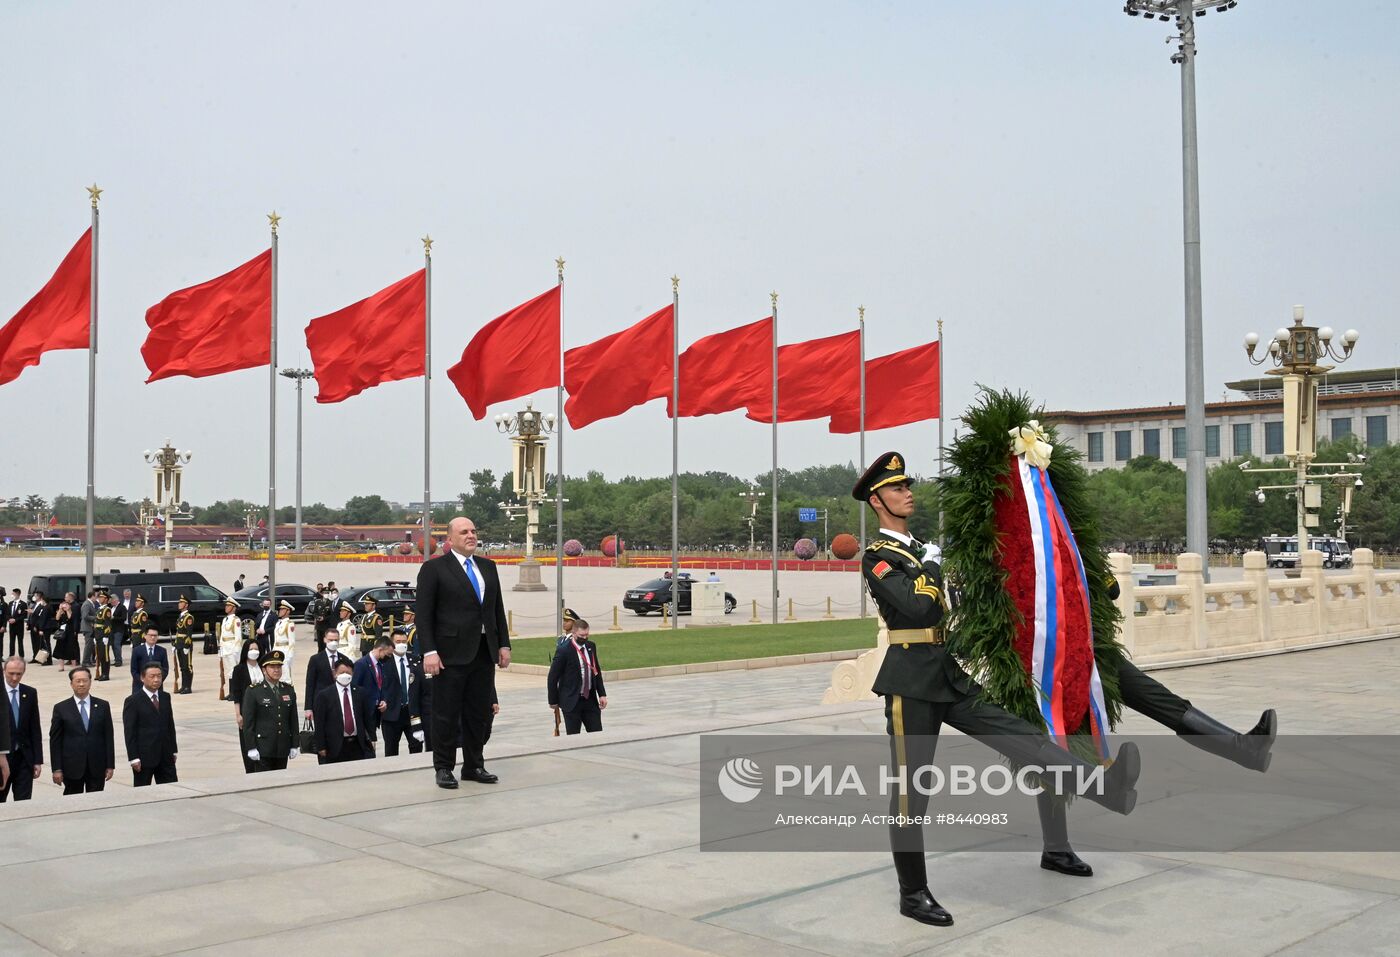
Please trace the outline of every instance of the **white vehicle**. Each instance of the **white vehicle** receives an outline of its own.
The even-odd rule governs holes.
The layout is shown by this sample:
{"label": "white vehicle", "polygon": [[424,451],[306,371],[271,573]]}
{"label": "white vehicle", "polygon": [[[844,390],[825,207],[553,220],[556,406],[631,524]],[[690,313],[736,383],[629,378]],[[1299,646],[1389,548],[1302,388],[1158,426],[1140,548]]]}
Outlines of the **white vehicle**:
{"label": "white vehicle", "polygon": [[[1274,536],[1261,537],[1260,548],[1267,555],[1267,563],[1270,567],[1293,568],[1298,566],[1298,543],[1297,536]],[[1351,567],[1352,561],[1350,546],[1345,540],[1331,536],[1311,536],[1309,540],[1309,548],[1323,553],[1323,564],[1325,568],[1342,567]]]}

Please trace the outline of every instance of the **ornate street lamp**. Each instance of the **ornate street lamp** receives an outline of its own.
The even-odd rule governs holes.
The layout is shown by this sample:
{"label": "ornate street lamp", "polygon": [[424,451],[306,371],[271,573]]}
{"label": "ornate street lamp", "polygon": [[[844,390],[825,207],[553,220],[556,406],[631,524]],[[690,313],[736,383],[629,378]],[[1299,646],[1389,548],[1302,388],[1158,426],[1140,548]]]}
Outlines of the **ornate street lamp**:
{"label": "ornate street lamp", "polygon": [[[530,592],[547,590],[541,579],[540,565],[534,556],[534,540],[538,530],[540,505],[556,501],[545,496],[545,437],[556,430],[556,415],[535,410],[528,401],[526,409],[512,414],[498,414],[494,420],[498,432],[511,436],[513,451],[513,492],[521,504],[498,503],[511,521],[523,512],[526,522],[525,559],[521,562],[519,580],[512,590]],[[558,554],[555,559],[562,562],[563,556]]]}
{"label": "ornate street lamp", "polygon": [[182,518],[181,510],[183,501],[181,488],[183,467],[191,461],[193,452],[176,450],[168,438],[165,446],[156,452],[146,450],[143,454],[145,461],[153,466],[155,483],[154,510],[163,515],[165,530],[164,553],[161,560],[162,571],[174,571],[174,560],[172,552],[173,523],[178,514]]}

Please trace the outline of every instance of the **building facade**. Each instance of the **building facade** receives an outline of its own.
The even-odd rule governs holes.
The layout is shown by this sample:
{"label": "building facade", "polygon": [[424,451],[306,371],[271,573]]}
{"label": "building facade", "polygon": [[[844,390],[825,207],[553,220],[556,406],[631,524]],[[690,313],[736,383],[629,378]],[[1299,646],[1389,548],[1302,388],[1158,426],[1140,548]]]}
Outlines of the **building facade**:
{"label": "building facade", "polygon": [[[1133,457],[1147,455],[1185,467],[1186,441],[1183,405],[1089,411],[1050,410],[1044,417],[1057,427],[1062,439],[1083,453],[1087,469],[1121,468]],[[1373,448],[1400,442],[1400,367],[1340,372],[1323,377],[1319,385],[1318,441],[1355,435],[1363,445]],[[1279,378],[1271,376],[1225,383],[1241,398],[1206,404],[1206,462],[1208,466],[1250,455],[1267,459],[1284,454],[1283,398]]]}

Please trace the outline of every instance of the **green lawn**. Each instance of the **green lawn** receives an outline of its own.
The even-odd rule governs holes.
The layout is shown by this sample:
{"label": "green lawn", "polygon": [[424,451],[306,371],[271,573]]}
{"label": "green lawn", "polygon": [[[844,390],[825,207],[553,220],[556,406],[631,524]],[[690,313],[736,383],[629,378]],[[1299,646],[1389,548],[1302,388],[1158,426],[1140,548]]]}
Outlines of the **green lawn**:
{"label": "green lawn", "polygon": [[[768,625],[692,628],[682,627],[676,631],[612,632],[595,628],[589,636],[598,644],[600,661],[606,671],[702,662],[803,654],[874,647],[877,624],[873,617],[864,620],[856,619]],[[512,658],[521,664],[547,665],[556,645],[555,637],[513,639]]]}

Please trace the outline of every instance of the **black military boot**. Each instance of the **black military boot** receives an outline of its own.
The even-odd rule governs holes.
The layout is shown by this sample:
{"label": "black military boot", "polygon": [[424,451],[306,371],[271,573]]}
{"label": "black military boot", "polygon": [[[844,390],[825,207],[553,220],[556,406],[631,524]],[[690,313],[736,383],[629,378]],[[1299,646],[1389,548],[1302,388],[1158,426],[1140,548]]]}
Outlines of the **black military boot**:
{"label": "black military boot", "polygon": [[[1134,742],[1123,743],[1104,775],[1102,793],[1091,787],[1081,793],[1083,797],[1117,813],[1127,815],[1135,808],[1137,793],[1134,788],[1141,771],[1140,753]],[[1035,762],[1043,767],[1069,767],[1070,771],[1062,775],[1066,793],[1080,793],[1074,789],[1081,770],[1086,775],[1098,767],[1048,741],[1037,750]],[[1055,783],[1054,777],[1047,777],[1044,783],[1048,788]]]}
{"label": "black military boot", "polygon": [[1271,749],[1277,734],[1277,716],[1273,709],[1264,710],[1257,724],[1247,733],[1241,734],[1191,706],[1183,714],[1181,724],[1184,730],[1177,733],[1186,741],[1203,750],[1232,761],[1244,767],[1261,772],[1266,772],[1271,761]]}
{"label": "black military boot", "polygon": [[954,923],[952,915],[933,898],[927,886],[911,892],[901,891],[900,904],[900,914],[924,923],[936,926],[950,926]]}
{"label": "black military boot", "polygon": [[1093,875],[1092,867],[1075,853],[1070,845],[1067,831],[1066,808],[1064,801],[1043,792],[1037,796],[1037,806],[1041,823],[1044,847],[1040,862],[1041,868],[1072,876],[1088,877]]}

